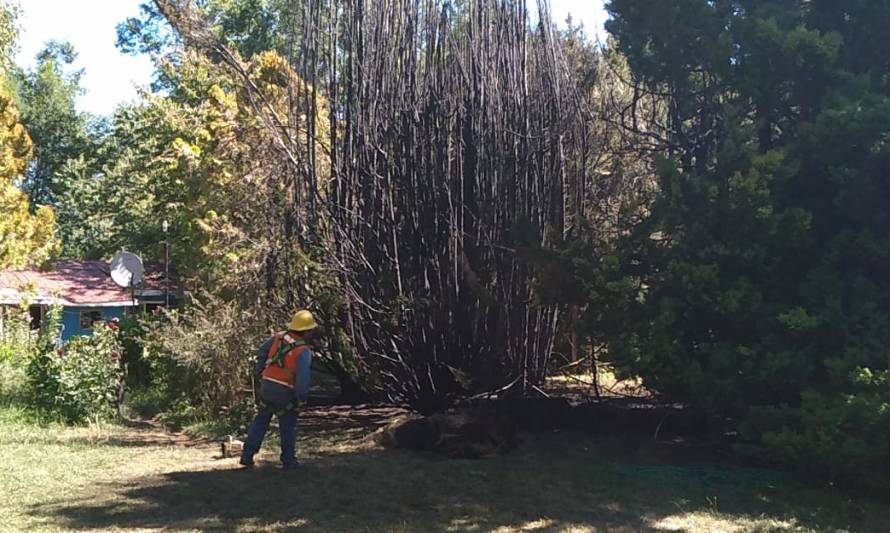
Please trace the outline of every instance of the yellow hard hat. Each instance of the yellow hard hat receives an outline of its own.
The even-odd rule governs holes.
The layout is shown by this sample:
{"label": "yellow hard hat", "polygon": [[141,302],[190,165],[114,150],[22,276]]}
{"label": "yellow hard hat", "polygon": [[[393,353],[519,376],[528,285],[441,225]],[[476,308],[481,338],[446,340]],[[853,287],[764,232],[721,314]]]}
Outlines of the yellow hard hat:
{"label": "yellow hard hat", "polygon": [[318,326],[311,312],[304,309],[296,312],[292,318],[289,325],[289,329],[295,331],[309,331],[317,328]]}

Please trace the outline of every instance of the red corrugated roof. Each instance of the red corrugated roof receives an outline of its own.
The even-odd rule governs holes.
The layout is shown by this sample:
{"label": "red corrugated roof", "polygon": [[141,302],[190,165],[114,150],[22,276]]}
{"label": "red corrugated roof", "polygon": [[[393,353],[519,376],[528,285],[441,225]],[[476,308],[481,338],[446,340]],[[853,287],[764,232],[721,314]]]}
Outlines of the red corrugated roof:
{"label": "red corrugated roof", "polygon": [[[120,287],[110,278],[108,262],[103,261],[58,261],[54,270],[45,272],[30,270],[0,270],[0,302],[16,302],[20,296],[20,291],[26,287],[33,287],[39,300],[44,301],[59,298],[65,303],[85,305],[108,304],[133,305],[129,290]],[[150,281],[145,282],[145,288],[154,288],[159,285],[156,265],[151,265],[151,275],[146,276]],[[179,291],[178,283],[171,281],[171,291]],[[163,280],[163,272],[158,276]]]}

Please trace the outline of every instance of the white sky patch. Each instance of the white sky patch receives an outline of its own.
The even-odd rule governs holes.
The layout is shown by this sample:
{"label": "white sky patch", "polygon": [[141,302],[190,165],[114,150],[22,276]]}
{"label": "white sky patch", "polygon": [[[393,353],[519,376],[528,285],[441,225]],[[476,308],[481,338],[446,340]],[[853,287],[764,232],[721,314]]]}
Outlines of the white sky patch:
{"label": "white sky patch", "polygon": [[33,66],[35,57],[49,39],[66,40],[72,43],[78,53],[78,57],[72,68],[86,70],[81,84],[85,91],[79,98],[77,103],[79,110],[97,114],[110,114],[118,104],[135,99],[137,95],[137,87],[149,84],[152,78],[153,66],[148,56],[134,57],[120,53],[115,46],[117,24],[129,17],[139,14],[140,0],[19,0],[23,13],[20,22],[21,30],[20,49],[16,57],[17,63],[27,68]]}
{"label": "white sky patch", "polygon": [[594,40],[598,39],[605,43],[606,37],[604,26],[607,19],[607,14],[604,7],[605,0],[551,0],[551,17],[563,27],[567,16],[571,14],[574,24],[583,23],[585,31],[589,38]]}
{"label": "white sky patch", "polygon": [[[148,85],[152,79],[153,65],[147,56],[134,57],[120,53],[114,45],[116,38],[116,26],[128,17],[138,15],[141,0],[19,0],[22,7],[20,50],[16,58],[19,64],[26,67],[33,66],[35,56],[43,47],[45,42],[52,39],[66,40],[72,43],[79,54],[73,68],[85,68],[82,84],[85,93],[79,97],[77,104],[79,110],[102,115],[110,114],[121,103],[134,100],[137,95],[137,87]],[[605,40],[604,23],[607,17],[603,7],[604,0],[551,0],[552,18],[562,26],[567,15],[571,14],[575,22],[582,22],[590,39]]]}

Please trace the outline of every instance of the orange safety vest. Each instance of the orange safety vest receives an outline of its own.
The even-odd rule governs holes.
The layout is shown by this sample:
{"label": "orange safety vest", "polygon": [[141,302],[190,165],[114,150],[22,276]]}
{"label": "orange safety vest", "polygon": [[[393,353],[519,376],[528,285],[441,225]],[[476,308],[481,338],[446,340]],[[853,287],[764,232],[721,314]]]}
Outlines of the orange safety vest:
{"label": "orange safety vest", "polygon": [[[267,354],[266,366],[262,373],[262,378],[285,386],[292,389],[296,386],[297,363],[300,357],[309,347],[300,337],[287,332],[280,332],[274,335],[272,344]],[[287,345],[296,343],[300,344],[289,350],[280,360],[280,365],[275,360],[280,349],[286,349]]]}

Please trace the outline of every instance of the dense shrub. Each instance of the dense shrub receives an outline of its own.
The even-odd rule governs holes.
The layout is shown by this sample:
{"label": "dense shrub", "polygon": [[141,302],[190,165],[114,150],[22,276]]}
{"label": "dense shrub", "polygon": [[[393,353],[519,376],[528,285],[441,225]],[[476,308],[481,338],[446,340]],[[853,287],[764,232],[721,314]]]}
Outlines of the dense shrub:
{"label": "dense shrub", "polygon": [[[135,384],[137,399],[146,409],[177,425],[201,421],[226,424],[233,430],[245,425],[253,413],[253,388],[256,384],[252,376],[257,349],[272,331],[284,328],[294,308],[275,309],[221,298],[205,292],[192,299],[187,306],[162,315],[143,318],[140,328],[143,332],[139,341],[133,344],[142,346],[136,368],[147,367],[142,378],[131,375],[130,383]],[[313,359],[314,377],[325,371],[337,379],[343,401],[366,400],[370,373],[360,368],[341,326],[326,319],[336,314],[337,302],[329,298],[317,297],[312,308],[323,328],[318,339],[317,357]],[[321,274],[308,267],[305,272],[316,286],[323,283]],[[315,288],[321,296],[330,296],[330,288]]]}
{"label": "dense shrub", "polygon": [[106,327],[97,327],[92,336],[71,338],[63,347],[56,349],[52,343],[43,341],[43,348],[32,355],[27,370],[30,399],[37,407],[57,415],[66,421],[72,423],[98,419],[112,415],[120,391],[122,376],[120,362],[121,346],[115,331]]}
{"label": "dense shrub", "polygon": [[873,373],[862,368],[852,377],[855,384],[851,393],[828,394],[811,391],[803,391],[800,406],[754,408],[742,427],[746,441],[760,443],[750,450],[795,466],[805,474],[835,479],[850,485],[857,485],[876,492],[885,491],[890,475],[890,372]]}
{"label": "dense shrub", "polygon": [[28,311],[28,305],[27,302],[18,307],[7,306],[4,311],[5,314],[4,319],[3,332],[0,336],[0,361],[22,356],[27,354],[33,346],[34,336],[30,329],[30,315]]}
{"label": "dense shrub", "polygon": [[15,355],[0,358],[0,405],[21,404],[25,403],[27,396],[28,388],[27,390],[26,358]]}
{"label": "dense shrub", "polygon": [[[191,405],[206,416],[215,416],[250,393],[252,368],[256,349],[266,333],[260,329],[262,323],[248,311],[243,309],[235,302],[229,303],[207,296],[204,302],[196,302],[181,312],[173,311],[164,318],[147,323],[145,356],[151,368],[150,387],[163,391],[164,396],[171,401],[167,409],[183,410],[183,405]],[[191,410],[188,416],[197,416]]]}
{"label": "dense shrub", "polygon": [[126,373],[127,389],[142,388],[147,385],[150,378],[150,365],[148,360],[145,356],[146,352],[145,348],[146,320],[138,315],[130,315],[125,317],[119,322],[118,337],[122,346],[121,361]]}
{"label": "dense shrub", "polygon": [[33,344],[32,336],[29,330],[26,311],[12,312],[7,310],[2,337],[0,337],[0,402],[5,404],[12,403],[21,403],[26,396],[26,381],[25,369]]}

